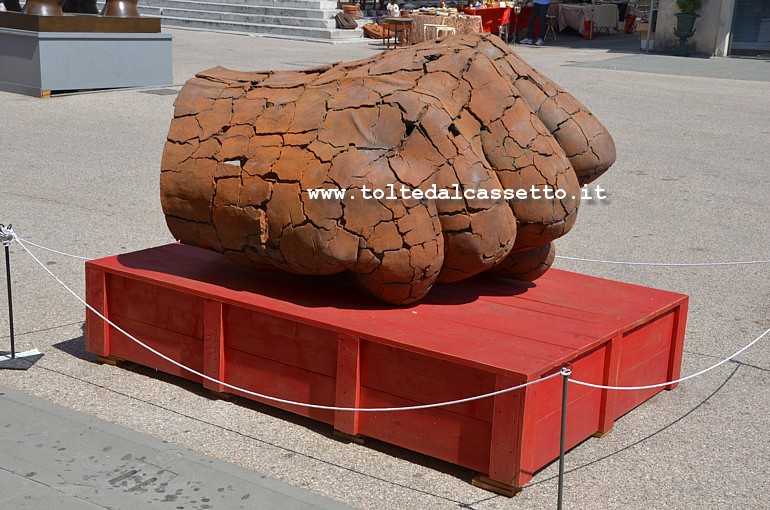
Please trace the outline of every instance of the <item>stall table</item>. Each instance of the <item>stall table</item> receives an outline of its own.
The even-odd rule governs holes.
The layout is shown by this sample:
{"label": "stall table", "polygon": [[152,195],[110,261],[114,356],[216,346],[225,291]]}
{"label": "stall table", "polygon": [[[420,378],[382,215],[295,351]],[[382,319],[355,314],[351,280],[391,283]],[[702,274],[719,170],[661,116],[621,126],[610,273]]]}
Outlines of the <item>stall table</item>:
{"label": "stall table", "polygon": [[423,27],[428,24],[442,25],[455,28],[457,35],[463,34],[478,33],[482,33],[482,18],[479,16],[445,16],[417,14],[412,14],[410,18],[413,20],[411,27],[411,40],[413,44],[425,41]]}
{"label": "stall table", "polygon": [[390,40],[392,35],[393,38],[393,46],[396,47],[400,45],[398,44],[405,46],[413,43],[411,36],[414,20],[410,17],[393,17],[393,18],[384,18],[384,27],[388,35],[384,40],[387,48],[390,48],[391,41]]}
{"label": "stall table", "polygon": [[462,12],[471,15],[480,16],[482,21],[483,29],[484,33],[489,33],[498,34],[498,27],[509,23],[504,23],[504,19],[512,14],[512,9],[508,7],[503,8],[465,8]]}
{"label": "stall table", "polygon": [[581,35],[585,35],[585,21],[593,20],[594,30],[614,28],[617,29],[619,14],[618,6],[614,4],[592,5],[591,4],[583,5],[561,4],[558,17],[559,27],[559,32],[568,27],[572,28],[578,31]]}

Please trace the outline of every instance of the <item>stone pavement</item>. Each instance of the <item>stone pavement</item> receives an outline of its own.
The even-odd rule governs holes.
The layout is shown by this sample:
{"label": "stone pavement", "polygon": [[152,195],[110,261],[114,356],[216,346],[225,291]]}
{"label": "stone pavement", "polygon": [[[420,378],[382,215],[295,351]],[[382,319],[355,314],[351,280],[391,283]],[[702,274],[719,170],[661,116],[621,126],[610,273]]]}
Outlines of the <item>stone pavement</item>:
{"label": "stone pavement", "polygon": [[184,509],[294,509],[298,510],[343,509],[349,507],[236,466],[174,445],[4,387],[0,386],[0,449],[3,461],[0,470],[0,508],[15,509],[135,509],[153,507]]}
{"label": "stone pavement", "polygon": [[[624,38],[588,41],[584,45],[559,36],[559,46],[514,48],[528,61],[583,102],[613,134],[618,150],[618,162],[596,183],[605,188],[608,200],[582,204],[576,228],[557,243],[558,254],[610,260],[689,262],[768,259],[770,225],[768,128],[770,83],[761,79],[740,79],[767,66],[767,62],[724,59],[645,58],[637,53],[638,39]],[[45,354],[28,372],[0,371],[0,385],[13,389],[169,443],[171,450],[195,450],[203,461],[213,458],[360,509],[550,509],[556,506],[556,465],[541,470],[518,498],[506,499],[470,486],[470,471],[377,442],[363,447],[334,440],[330,427],[244,400],[215,401],[194,384],[147,369],[129,370],[98,364],[84,351],[82,306],[67,295],[18,248],[11,246],[18,349],[40,348]],[[82,94],[44,100],[0,93],[0,223],[12,223],[20,237],[79,256],[100,257],[172,242],[160,210],[158,186],[160,159],[178,86],[161,89]],[[567,454],[566,509],[766,509],[766,480],[770,479],[770,342],[763,341],[730,363],[660,395],[620,419],[609,437],[587,440]],[[689,294],[691,301],[682,374],[691,374],[735,352],[770,326],[770,282],[768,265],[669,268],[592,264],[559,259],[559,268]],[[357,59],[381,50],[377,42],[338,46],[179,30],[174,32],[174,77],[179,84],[198,71],[218,65],[245,70],[302,68],[332,61]],[[83,295],[83,262],[36,250],[45,265]],[[29,449],[43,465],[62,460],[62,477],[71,458],[50,447],[56,440],[73,441],[66,425],[56,426],[62,439],[39,439]],[[96,439],[76,448],[91,456],[95,473],[119,467],[97,447],[105,441]],[[18,403],[2,398],[0,416],[5,423],[18,411]],[[0,335],[6,335],[5,293],[0,291]],[[2,479],[18,489],[30,482],[6,471]],[[9,447],[1,446],[0,467],[13,464]],[[141,439],[134,450],[152,451],[151,439]],[[621,66],[606,63],[619,56],[630,62]],[[57,498],[57,506],[81,501]],[[96,483],[74,490],[95,491]],[[51,416],[40,410],[33,421]],[[0,349],[6,348],[7,336],[0,336]],[[214,476],[211,487],[224,487]],[[37,469],[18,470],[22,476]]]}

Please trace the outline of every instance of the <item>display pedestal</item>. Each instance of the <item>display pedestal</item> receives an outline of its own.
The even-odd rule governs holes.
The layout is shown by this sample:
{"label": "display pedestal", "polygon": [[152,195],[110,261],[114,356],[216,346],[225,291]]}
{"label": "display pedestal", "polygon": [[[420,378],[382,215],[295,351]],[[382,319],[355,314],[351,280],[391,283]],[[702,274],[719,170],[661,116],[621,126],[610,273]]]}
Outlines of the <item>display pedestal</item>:
{"label": "display pedestal", "polygon": [[[256,273],[237,267],[217,253],[177,244],[86,262],[87,301],[116,324],[169,357],[215,379],[256,392],[301,402],[342,407],[398,407],[440,402],[482,394],[542,378],[571,362],[574,378],[604,385],[645,385],[673,380],[679,377],[687,309],[687,296],[552,269],[535,283],[475,279],[450,285],[437,285],[420,304],[399,309],[373,301],[346,284],[344,279]],[[337,412],[256,400],[331,424],[346,435],[371,437],[478,471],[481,485],[501,493],[515,493],[538,470],[558,457],[562,379],[553,379],[488,399],[435,409],[389,412]],[[572,447],[592,435],[608,432],[616,419],[662,390],[608,391],[573,385],[569,391],[567,447]],[[193,375],[145,350],[90,312],[87,316],[87,350],[98,355],[124,359],[200,382],[213,391],[239,393]]]}
{"label": "display pedestal", "polygon": [[106,18],[90,15],[38,16],[0,11],[0,90],[42,97],[49,96],[54,92],[172,85],[172,35],[160,33],[160,20],[139,18]]}

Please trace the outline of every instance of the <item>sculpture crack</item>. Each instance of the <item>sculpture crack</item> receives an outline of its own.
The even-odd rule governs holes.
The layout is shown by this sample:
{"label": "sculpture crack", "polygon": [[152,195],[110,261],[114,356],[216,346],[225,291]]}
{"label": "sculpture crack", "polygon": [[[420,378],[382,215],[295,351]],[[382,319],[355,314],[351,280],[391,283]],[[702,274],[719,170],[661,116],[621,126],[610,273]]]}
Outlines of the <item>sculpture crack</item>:
{"label": "sculpture crack", "polygon": [[[546,272],[554,258],[553,241],[569,231],[576,219],[581,186],[605,172],[615,160],[615,145],[604,127],[573,97],[533,69],[494,36],[473,34],[433,41],[349,63],[338,63],[300,71],[238,72],[218,67],[200,73],[186,83],[177,99],[161,166],[161,200],[168,227],[177,239],[221,252],[238,264],[258,270],[281,270],[301,274],[331,274],[348,272],[362,288],[385,302],[401,305],[423,298],[437,281],[452,282],[485,272],[496,276],[532,280]],[[492,189],[528,190],[532,187],[565,190],[566,199],[491,198]],[[428,195],[439,191],[455,193],[456,189],[484,192],[458,198]],[[382,194],[364,198],[364,189]],[[407,196],[400,195],[401,186],[411,191]]]}

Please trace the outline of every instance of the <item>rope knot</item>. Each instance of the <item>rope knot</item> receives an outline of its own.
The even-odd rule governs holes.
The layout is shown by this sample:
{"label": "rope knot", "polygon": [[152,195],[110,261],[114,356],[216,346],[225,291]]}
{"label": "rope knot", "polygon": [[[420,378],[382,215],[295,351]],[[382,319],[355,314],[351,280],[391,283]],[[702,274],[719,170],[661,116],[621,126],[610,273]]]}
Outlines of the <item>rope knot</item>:
{"label": "rope knot", "polygon": [[17,237],[10,224],[6,226],[0,223],[0,240],[4,247],[8,247]]}

